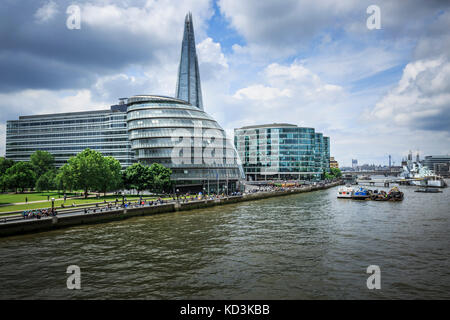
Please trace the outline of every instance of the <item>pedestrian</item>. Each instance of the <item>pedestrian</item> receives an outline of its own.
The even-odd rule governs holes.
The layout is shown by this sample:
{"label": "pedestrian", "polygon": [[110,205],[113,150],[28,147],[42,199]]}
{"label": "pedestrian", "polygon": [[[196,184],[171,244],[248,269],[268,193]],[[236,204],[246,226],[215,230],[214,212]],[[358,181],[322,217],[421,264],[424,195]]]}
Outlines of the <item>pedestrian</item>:
{"label": "pedestrian", "polygon": [[27,204],[28,202],[28,198],[26,196],[25,201]]}

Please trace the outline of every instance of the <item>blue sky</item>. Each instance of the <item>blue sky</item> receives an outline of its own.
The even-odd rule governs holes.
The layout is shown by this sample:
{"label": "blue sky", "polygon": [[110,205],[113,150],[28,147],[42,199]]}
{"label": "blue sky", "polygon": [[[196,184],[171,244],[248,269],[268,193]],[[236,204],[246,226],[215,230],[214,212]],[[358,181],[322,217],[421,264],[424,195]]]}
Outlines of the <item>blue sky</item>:
{"label": "blue sky", "polygon": [[[73,1],[38,0],[33,2],[22,0],[5,0],[0,3],[0,107],[2,111],[0,122],[0,154],[4,154],[5,122],[21,115],[99,109],[107,108],[119,98],[140,94],[174,95],[185,13],[191,11],[193,15],[205,110],[215,118],[230,135],[236,127],[275,122],[286,122],[315,128],[331,138],[331,152],[342,165],[350,166],[352,157],[361,163],[386,164],[390,153],[397,164],[410,149],[425,155],[450,153],[450,20],[449,5],[444,1],[376,1],[286,0],[282,1],[254,0],[190,0],[186,1],[158,0],[97,0],[77,1],[81,11],[81,30],[68,30],[66,9]],[[381,29],[369,30],[366,25],[368,7],[374,4],[380,8]]]}

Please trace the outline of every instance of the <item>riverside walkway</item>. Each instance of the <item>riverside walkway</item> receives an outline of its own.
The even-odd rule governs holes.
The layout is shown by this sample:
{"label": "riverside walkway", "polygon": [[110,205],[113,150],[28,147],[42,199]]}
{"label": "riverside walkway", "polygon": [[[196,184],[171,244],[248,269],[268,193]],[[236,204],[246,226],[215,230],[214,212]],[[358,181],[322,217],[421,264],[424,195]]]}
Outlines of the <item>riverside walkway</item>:
{"label": "riverside walkway", "polygon": [[0,237],[10,236],[22,234],[46,231],[78,225],[87,224],[102,223],[117,220],[123,220],[131,217],[151,215],[164,213],[197,209],[246,201],[256,200],[279,196],[282,196],[325,189],[342,184],[340,180],[332,183],[286,188],[281,188],[276,190],[253,192],[241,195],[206,197],[203,199],[186,199],[154,201],[128,201],[126,207],[121,204],[107,203],[97,204],[94,206],[79,208],[71,208],[63,211],[58,209],[56,216],[46,216],[38,218],[25,218],[20,214],[10,216],[0,215]]}

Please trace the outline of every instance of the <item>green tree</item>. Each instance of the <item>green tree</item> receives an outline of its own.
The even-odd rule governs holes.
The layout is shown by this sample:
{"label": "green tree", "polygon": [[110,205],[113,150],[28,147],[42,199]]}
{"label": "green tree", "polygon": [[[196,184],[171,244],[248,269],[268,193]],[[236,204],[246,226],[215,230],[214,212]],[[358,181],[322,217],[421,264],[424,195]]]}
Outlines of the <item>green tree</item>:
{"label": "green tree", "polygon": [[153,184],[151,188],[153,191],[162,192],[170,192],[173,186],[173,182],[171,179],[172,170],[169,168],[167,168],[162,165],[157,163],[153,163],[150,167],[150,170],[153,177]]}
{"label": "green tree", "polygon": [[33,188],[35,184],[36,179],[36,175],[34,171],[34,168],[30,162],[16,162],[13,166],[7,169],[5,173],[5,182],[7,186],[13,189],[19,189],[23,192],[25,188]]}
{"label": "green tree", "polygon": [[102,177],[104,167],[103,162],[104,162],[102,154],[96,151],[87,148],[76,156],[72,157],[68,160],[68,166],[62,172],[62,174],[67,176],[61,178],[66,184],[70,178],[72,180],[70,183],[73,188],[84,190],[86,199],[88,197],[88,190],[99,189],[99,181]]}
{"label": "green tree", "polygon": [[106,192],[119,189],[121,186],[122,181],[121,170],[121,166],[120,162],[112,157],[104,157],[102,161],[102,174],[98,180],[98,189],[106,195]]}
{"label": "green tree", "polygon": [[149,166],[144,165],[140,162],[134,164],[126,169],[123,175],[124,185],[127,188],[132,189],[136,189],[139,193],[144,190],[148,190],[152,188],[154,183],[153,179],[153,175],[152,171]]}
{"label": "green tree", "polygon": [[6,192],[7,186],[8,188],[6,174],[6,170],[13,166],[15,162],[12,160],[4,158],[5,157],[0,157],[0,187],[3,193]]}
{"label": "green tree", "polygon": [[56,183],[56,178],[55,180],[56,174],[56,170],[49,170],[43,174],[37,179],[35,189],[40,192],[43,191],[55,190],[57,188]]}
{"label": "green tree", "polygon": [[31,164],[32,164],[36,173],[37,178],[41,177],[43,174],[50,170],[54,169],[54,159],[53,155],[46,151],[37,150],[37,151],[33,153],[30,157]]}
{"label": "green tree", "polygon": [[0,157],[0,175],[1,175],[5,174],[6,170],[14,165],[15,162],[13,160],[7,159],[3,157]]}
{"label": "green tree", "polygon": [[331,174],[336,178],[340,178],[342,175],[342,173],[340,169],[338,168],[330,168]]}
{"label": "green tree", "polygon": [[55,185],[59,192],[60,191],[73,190],[74,186],[74,175],[73,168],[67,163],[64,165],[58,170],[56,175],[54,179]]}

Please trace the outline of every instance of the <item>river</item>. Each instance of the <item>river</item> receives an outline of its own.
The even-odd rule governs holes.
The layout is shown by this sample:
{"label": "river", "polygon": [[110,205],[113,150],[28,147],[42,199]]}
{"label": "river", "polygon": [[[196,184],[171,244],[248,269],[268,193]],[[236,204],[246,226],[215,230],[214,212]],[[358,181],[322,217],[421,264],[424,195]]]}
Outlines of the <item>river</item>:
{"label": "river", "polygon": [[[404,202],[355,201],[336,198],[337,187],[326,190],[184,212],[171,213],[102,224],[81,226],[48,232],[0,239],[0,299],[450,299],[450,188],[443,189],[443,193],[436,194],[416,193],[414,187],[400,187],[405,194]],[[81,290],[69,290],[66,286],[67,275],[66,268],[70,265],[78,265],[81,271]],[[368,290],[366,282],[369,275],[366,269],[370,265],[378,265],[381,271],[381,289]]]}

